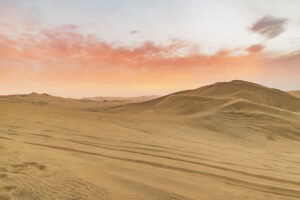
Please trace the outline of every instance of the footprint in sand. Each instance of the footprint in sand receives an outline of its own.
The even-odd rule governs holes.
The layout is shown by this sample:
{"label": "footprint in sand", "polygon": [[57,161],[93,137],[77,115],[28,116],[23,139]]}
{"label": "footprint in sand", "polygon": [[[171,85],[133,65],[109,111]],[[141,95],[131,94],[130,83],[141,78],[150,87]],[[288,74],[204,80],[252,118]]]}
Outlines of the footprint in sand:
{"label": "footprint in sand", "polygon": [[8,175],[6,174],[0,174],[0,179],[6,178]]}
{"label": "footprint in sand", "polygon": [[0,200],[10,200],[11,199],[10,196],[6,195],[0,194]]}
{"label": "footprint in sand", "polygon": [[0,172],[7,172],[7,169],[4,167],[0,167]]}
{"label": "footprint in sand", "polygon": [[3,186],[5,187],[0,187],[0,200],[7,200],[11,199],[10,197],[10,193],[18,188],[15,186]]}
{"label": "footprint in sand", "polygon": [[15,164],[11,165],[12,170],[14,173],[18,173],[23,172],[28,170],[32,170],[36,169],[41,171],[46,169],[46,166],[44,165],[39,164],[35,162],[25,162],[21,164]]}
{"label": "footprint in sand", "polygon": [[3,186],[5,187],[0,187],[0,193],[3,192],[9,192],[16,189],[16,187],[14,186]]}

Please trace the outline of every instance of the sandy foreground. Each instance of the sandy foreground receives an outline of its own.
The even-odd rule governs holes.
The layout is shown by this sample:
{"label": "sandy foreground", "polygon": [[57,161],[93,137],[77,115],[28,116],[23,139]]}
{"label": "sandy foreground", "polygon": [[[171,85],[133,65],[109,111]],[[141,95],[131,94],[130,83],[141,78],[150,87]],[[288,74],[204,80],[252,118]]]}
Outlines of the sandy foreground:
{"label": "sandy foreground", "polygon": [[275,199],[300,199],[300,100],[296,95],[254,84],[242,81],[222,82],[194,90],[184,91],[142,103],[128,104],[67,99],[41,94],[0,96],[0,200],[13,199],[86,199],[90,200],[131,199],[196,200],[200,199],[213,200],[252,199],[258,200]]}

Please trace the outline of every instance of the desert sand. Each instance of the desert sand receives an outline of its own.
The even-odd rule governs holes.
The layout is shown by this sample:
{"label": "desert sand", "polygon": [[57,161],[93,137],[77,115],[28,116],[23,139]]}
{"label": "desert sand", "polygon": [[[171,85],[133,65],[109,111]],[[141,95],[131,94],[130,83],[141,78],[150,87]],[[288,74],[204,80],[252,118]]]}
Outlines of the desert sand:
{"label": "desert sand", "polygon": [[161,97],[157,95],[152,95],[150,96],[145,96],[127,97],[118,97],[112,96],[106,97],[85,97],[81,99],[86,100],[101,101],[104,102],[118,102],[122,104],[135,103],[147,101]]}
{"label": "desert sand", "polygon": [[88,100],[75,100],[34,93],[23,95],[0,96],[0,200],[13,199],[59,199],[118,200],[123,199],[198,200],[231,200],[235,199],[272,200],[285,200],[300,199],[300,98],[293,94],[244,81],[219,82],[218,83],[192,90],[178,92],[149,101],[129,104],[118,101],[103,102]]}
{"label": "desert sand", "polygon": [[293,90],[295,91],[290,91],[289,93],[298,97],[299,99],[300,97],[300,90]]}

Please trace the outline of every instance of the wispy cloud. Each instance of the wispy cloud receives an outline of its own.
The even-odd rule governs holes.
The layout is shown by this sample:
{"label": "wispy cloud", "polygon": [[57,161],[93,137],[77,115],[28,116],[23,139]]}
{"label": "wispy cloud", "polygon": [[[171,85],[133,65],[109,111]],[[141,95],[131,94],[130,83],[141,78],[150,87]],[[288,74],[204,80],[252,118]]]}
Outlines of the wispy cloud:
{"label": "wispy cloud", "polygon": [[[152,41],[146,41],[132,45],[106,42],[97,36],[82,33],[80,26],[70,24],[46,28],[39,23],[25,23],[14,21],[4,20],[0,18],[0,87],[6,83],[12,83],[13,87],[23,88],[26,83],[38,83],[40,88],[46,87],[45,85],[50,84],[52,88],[61,88],[62,84],[66,87],[73,89],[75,85],[84,91],[88,88],[98,88],[104,85],[116,85],[120,88],[138,84],[140,88],[161,87],[179,89],[191,87],[211,81],[234,79],[255,79],[262,70],[275,66],[274,63],[278,63],[276,68],[285,71],[292,68],[299,71],[295,66],[299,66],[299,54],[275,56],[263,50],[263,44],[255,44],[243,49],[224,49],[211,54],[204,54],[198,45],[181,40],[175,39],[163,44]],[[276,70],[272,69],[270,73]]]}
{"label": "wispy cloud", "polygon": [[133,34],[139,34],[141,32],[138,30],[131,30],[130,33]]}
{"label": "wispy cloud", "polygon": [[252,53],[257,53],[261,52],[264,48],[264,45],[260,44],[255,44],[253,45],[252,45],[245,49],[249,52]]}
{"label": "wispy cloud", "polygon": [[255,60],[253,55],[234,55],[235,50],[225,50],[219,51],[212,55],[192,51],[195,45],[190,46],[187,42],[173,39],[167,44],[162,45],[151,41],[146,41],[138,45],[132,46],[105,42],[93,35],[84,35],[79,32],[80,27],[72,25],[66,25],[49,29],[40,28],[37,33],[22,33],[12,38],[6,34],[0,34],[0,72],[3,74],[5,68],[6,74],[17,75],[21,79],[32,78],[31,74],[35,74],[35,78],[51,80],[66,80],[82,81],[83,75],[87,81],[106,82],[121,82],[128,75],[133,77],[129,81],[138,81],[142,82],[149,81],[156,79],[155,77],[161,77],[157,82],[163,82],[170,81],[170,84],[175,81],[188,79],[195,74],[203,69],[211,71],[213,73],[217,70],[228,67],[233,68],[238,67],[240,68],[255,64]]}
{"label": "wispy cloud", "polygon": [[285,31],[285,24],[287,23],[287,19],[285,18],[277,18],[270,16],[266,16],[262,18],[261,18],[250,27],[250,31],[257,33],[267,38],[273,38],[279,35],[283,32]]}

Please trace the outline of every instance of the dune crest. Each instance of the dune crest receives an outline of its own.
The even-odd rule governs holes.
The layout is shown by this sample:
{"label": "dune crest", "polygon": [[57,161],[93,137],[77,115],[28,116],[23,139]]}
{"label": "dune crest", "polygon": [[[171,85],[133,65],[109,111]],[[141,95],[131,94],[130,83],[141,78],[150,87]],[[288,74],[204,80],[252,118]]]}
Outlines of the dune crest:
{"label": "dune crest", "polygon": [[264,86],[249,82],[239,80],[235,80],[230,82],[220,82],[210,85],[198,88],[198,89],[183,91],[174,93],[167,96],[156,99],[149,102],[143,103],[134,106],[144,109],[148,107],[150,109],[155,109],[155,107],[162,110],[167,109],[172,109],[176,112],[180,110],[179,107],[186,110],[187,114],[189,109],[191,113],[192,112],[196,112],[198,109],[202,111],[207,111],[211,108],[217,109],[216,108],[238,100],[250,101],[256,104],[287,110],[287,111],[298,112],[300,111],[300,99],[286,92],[277,89],[269,88]]}

